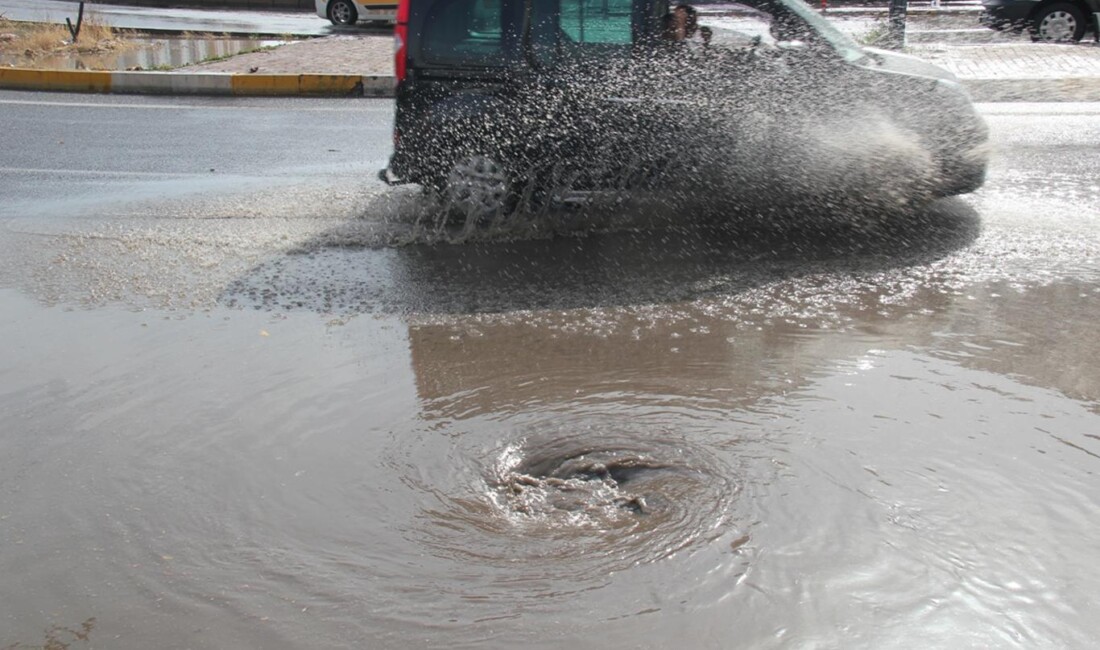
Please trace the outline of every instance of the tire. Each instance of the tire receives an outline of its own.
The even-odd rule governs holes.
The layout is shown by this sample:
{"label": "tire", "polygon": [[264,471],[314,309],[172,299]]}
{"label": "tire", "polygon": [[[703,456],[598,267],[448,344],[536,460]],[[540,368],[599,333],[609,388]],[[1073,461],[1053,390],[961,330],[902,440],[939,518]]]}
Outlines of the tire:
{"label": "tire", "polygon": [[358,18],[357,10],[352,0],[332,0],[329,5],[327,14],[330,20],[334,25],[345,26],[353,25],[357,22]]}
{"label": "tire", "polygon": [[442,182],[439,193],[445,207],[455,220],[464,222],[469,230],[479,222],[494,220],[509,216],[515,208],[516,200],[513,175],[506,167],[491,157],[483,155],[471,155],[460,158],[453,163]]}
{"label": "tire", "polygon": [[1087,26],[1086,18],[1083,12],[1075,6],[1067,3],[1057,3],[1041,7],[1031,20],[1029,27],[1032,41],[1051,42],[1075,42],[1081,40],[1085,33]]}

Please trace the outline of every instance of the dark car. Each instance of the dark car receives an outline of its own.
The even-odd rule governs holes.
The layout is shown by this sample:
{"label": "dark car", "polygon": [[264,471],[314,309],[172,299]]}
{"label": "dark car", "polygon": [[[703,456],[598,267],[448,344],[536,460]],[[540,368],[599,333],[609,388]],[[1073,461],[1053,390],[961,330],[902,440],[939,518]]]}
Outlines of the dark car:
{"label": "dark car", "polygon": [[861,48],[799,0],[760,0],[710,30],[694,30],[695,42],[684,42],[671,29],[668,0],[400,0],[396,30],[396,107],[393,156],[379,176],[388,183],[419,183],[468,213],[516,206],[517,201],[612,189],[651,188],[691,198],[707,190],[706,178],[737,179],[736,190],[772,196],[810,185],[797,159],[802,146],[788,135],[796,132],[835,131],[826,125],[849,124],[858,140],[864,119],[895,124],[917,141],[931,171],[926,175],[929,195],[943,196],[973,191],[984,181],[986,128],[952,74],[913,57]]}
{"label": "dark car", "polygon": [[984,24],[995,29],[1028,30],[1034,41],[1073,42],[1081,40],[1088,31],[1097,29],[1095,16],[1100,10],[1100,0],[982,0],[983,10],[980,20]]}

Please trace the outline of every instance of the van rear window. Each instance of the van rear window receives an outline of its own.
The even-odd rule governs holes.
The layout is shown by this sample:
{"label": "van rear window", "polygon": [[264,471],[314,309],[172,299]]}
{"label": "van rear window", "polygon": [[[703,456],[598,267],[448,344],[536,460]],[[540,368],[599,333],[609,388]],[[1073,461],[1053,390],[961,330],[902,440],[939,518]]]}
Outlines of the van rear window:
{"label": "van rear window", "polygon": [[633,11],[634,0],[534,0],[529,40],[535,57],[541,64],[548,65],[573,61],[597,61],[630,53],[633,40]]}
{"label": "van rear window", "polygon": [[631,20],[632,12],[632,0],[560,0],[560,28],[574,43],[619,44],[630,44],[632,40]]}
{"label": "van rear window", "polygon": [[491,66],[502,65],[503,21],[502,0],[441,0],[433,5],[424,25],[422,45],[424,59],[430,64]]}

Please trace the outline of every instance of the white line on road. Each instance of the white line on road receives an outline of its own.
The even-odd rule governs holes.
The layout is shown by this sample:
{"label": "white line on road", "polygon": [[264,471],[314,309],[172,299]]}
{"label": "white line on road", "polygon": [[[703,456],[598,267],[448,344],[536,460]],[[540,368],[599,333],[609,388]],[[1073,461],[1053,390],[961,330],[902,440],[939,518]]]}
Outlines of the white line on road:
{"label": "white line on road", "polygon": [[210,176],[212,172],[158,172],[136,171],[119,171],[72,169],[25,168],[13,167],[0,167],[0,174],[48,174],[71,175],[92,175],[130,177],[134,176],[145,177],[171,177],[194,176]]}

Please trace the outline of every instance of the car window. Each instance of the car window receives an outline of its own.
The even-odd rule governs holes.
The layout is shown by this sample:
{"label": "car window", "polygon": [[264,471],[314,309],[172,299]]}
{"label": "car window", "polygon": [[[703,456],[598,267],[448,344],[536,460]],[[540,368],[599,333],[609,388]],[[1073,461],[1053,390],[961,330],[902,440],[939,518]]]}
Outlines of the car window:
{"label": "car window", "polygon": [[562,32],[570,38],[573,43],[582,44],[588,43],[605,44],[630,44],[632,40],[631,18],[632,14],[632,0],[560,0],[560,23]]}
{"label": "car window", "polygon": [[457,64],[495,66],[504,64],[502,57],[504,46],[504,15],[502,11],[502,0],[441,0],[433,5],[424,24],[424,31],[421,42],[424,59],[430,64]]}
{"label": "car window", "polygon": [[[843,58],[849,62],[858,62],[867,56],[866,51],[848,36],[840,31],[828,20],[823,17],[801,0],[776,0],[791,15],[801,20],[804,24],[804,33],[807,37],[812,34],[820,35]],[[799,26],[795,25],[793,29],[797,30]],[[784,40],[789,37],[781,36]]]}
{"label": "car window", "polygon": [[535,57],[542,64],[552,64],[565,61],[584,61],[595,62],[605,58],[629,53],[633,42],[633,0],[534,0],[529,37]]}
{"label": "car window", "polygon": [[726,10],[721,15],[701,14],[699,18],[699,24],[712,30],[711,46],[725,48],[743,48],[763,45],[768,46],[775,45],[776,41],[773,32],[773,21],[771,15],[742,5],[731,4],[723,6]]}

